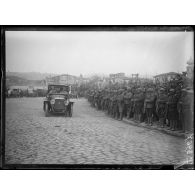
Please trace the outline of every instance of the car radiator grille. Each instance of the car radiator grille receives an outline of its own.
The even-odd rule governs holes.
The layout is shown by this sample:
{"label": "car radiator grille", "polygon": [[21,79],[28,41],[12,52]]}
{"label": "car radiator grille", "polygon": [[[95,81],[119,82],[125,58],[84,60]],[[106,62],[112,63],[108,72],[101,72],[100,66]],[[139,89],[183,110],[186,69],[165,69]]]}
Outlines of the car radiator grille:
{"label": "car radiator grille", "polygon": [[59,110],[61,110],[65,108],[64,101],[65,100],[55,100],[54,109]]}

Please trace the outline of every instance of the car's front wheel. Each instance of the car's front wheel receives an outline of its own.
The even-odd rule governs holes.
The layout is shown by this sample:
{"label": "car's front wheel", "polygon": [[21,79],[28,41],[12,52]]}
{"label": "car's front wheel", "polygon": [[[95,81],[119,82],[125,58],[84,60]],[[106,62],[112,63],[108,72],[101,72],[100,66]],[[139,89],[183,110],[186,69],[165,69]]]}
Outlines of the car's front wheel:
{"label": "car's front wheel", "polygon": [[45,117],[48,117],[49,115],[49,107],[47,103],[45,105]]}

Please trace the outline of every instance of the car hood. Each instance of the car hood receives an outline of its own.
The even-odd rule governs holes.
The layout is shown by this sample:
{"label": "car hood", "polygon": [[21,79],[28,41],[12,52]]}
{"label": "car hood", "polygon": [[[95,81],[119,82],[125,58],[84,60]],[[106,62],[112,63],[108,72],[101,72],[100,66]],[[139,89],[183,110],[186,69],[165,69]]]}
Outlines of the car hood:
{"label": "car hood", "polygon": [[67,100],[65,98],[61,97],[55,97],[51,99],[55,100]]}

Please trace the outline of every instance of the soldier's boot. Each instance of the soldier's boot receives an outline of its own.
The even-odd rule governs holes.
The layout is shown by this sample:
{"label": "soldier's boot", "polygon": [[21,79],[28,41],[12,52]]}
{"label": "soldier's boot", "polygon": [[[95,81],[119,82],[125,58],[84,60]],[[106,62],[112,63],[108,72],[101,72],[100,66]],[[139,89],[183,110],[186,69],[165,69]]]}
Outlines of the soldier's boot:
{"label": "soldier's boot", "polygon": [[173,130],[173,120],[170,120],[170,128],[168,129]]}
{"label": "soldier's boot", "polygon": [[165,121],[164,123],[165,119],[164,118],[160,119],[162,120],[162,128],[166,127],[165,126]]}
{"label": "soldier's boot", "polygon": [[168,128],[170,131],[171,127],[171,119],[168,124],[169,125]]}
{"label": "soldier's boot", "polygon": [[116,112],[115,117],[115,119],[118,119],[118,112]]}
{"label": "soldier's boot", "polygon": [[138,122],[141,122],[141,114],[139,114],[138,117]]}
{"label": "soldier's boot", "polygon": [[112,118],[112,109],[110,109],[110,112],[109,114]]}
{"label": "soldier's boot", "polygon": [[174,120],[172,120],[171,130],[174,130]]}
{"label": "soldier's boot", "polygon": [[114,119],[117,119],[117,113],[115,111],[114,115]]}
{"label": "soldier's boot", "polygon": [[127,119],[130,119],[130,113],[131,112],[127,111]]}
{"label": "soldier's boot", "polygon": [[162,127],[162,118],[159,118],[159,126]]}
{"label": "soldier's boot", "polygon": [[135,113],[135,115],[134,120],[137,121],[137,113]]}
{"label": "soldier's boot", "polygon": [[177,121],[173,120],[173,130],[176,130],[176,122]]}
{"label": "soldier's boot", "polygon": [[118,119],[118,112],[116,112],[115,115],[115,119]]}
{"label": "soldier's boot", "polygon": [[149,124],[149,118],[147,116],[146,123],[148,126]]}
{"label": "soldier's boot", "polygon": [[138,114],[137,117],[137,121],[140,122],[140,114]]}
{"label": "soldier's boot", "polygon": [[150,117],[150,123],[152,127],[153,124],[153,117]]}
{"label": "soldier's boot", "polygon": [[135,113],[135,121],[137,121],[137,113]]}
{"label": "soldier's boot", "polygon": [[172,123],[172,129],[174,132],[175,128],[175,120],[173,120]]}
{"label": "soldier's boot", "polygon": [[137,116],[136,112],[135,114],[134,112],[133,120],[136,120]]}
{"label": "soldier's boot", "polygon": [[114,117],[114,113],[113,108],[111,112],[111,117],[115,118]]}
{"label": "soldier's boot", "polygon": [[119,116],[119,120],[122,120],[122,113],[121,111],[119,115],[121,116]]}
{"label": "soldier's boot", "polygon": [[150,119],[151,118],[147,117],[147,125],[150,125]]}
{"label": "soldier's boot", "polygon": [[108,112],[109,117],[111,115],[111,111],[109,107]]}
{"label": "soldier's boot", "polygon": [[173,129],[176,130],[177,130],[177,120],[174,120],[174,124]]}

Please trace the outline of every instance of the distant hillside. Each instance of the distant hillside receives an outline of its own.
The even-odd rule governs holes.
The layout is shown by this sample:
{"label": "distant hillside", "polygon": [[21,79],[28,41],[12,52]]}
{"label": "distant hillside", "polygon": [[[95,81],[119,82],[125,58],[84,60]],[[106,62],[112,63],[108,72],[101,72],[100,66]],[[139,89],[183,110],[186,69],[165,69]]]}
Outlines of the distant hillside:
{"label": "distant hillside", "polygon": [[6,77],[9,76],[14,76],[29,80],[44,80],[46,77],[51,76],[57,76],[58,74],[43,73],[35,72],[6,72]]}
{"label": "distant hillside", "polygon": [[6,76],[6,86],[42,86],[44,85],[44,81],[42,80],[30,80],[26,79],[16,76]]}

